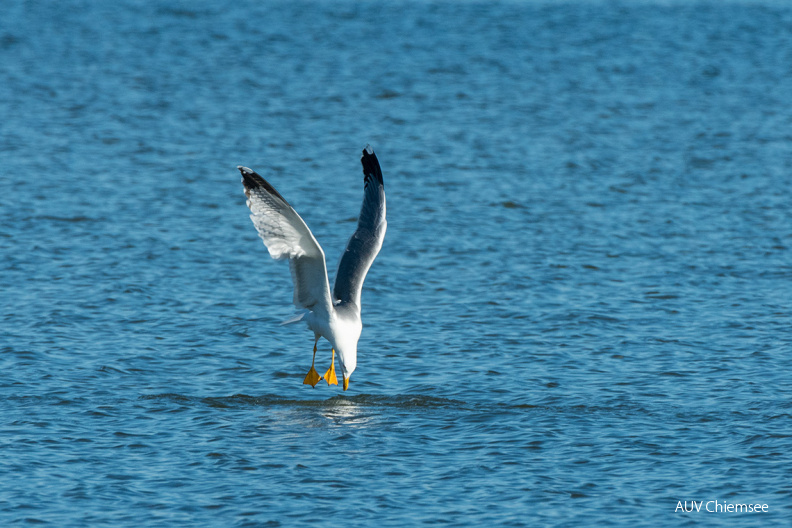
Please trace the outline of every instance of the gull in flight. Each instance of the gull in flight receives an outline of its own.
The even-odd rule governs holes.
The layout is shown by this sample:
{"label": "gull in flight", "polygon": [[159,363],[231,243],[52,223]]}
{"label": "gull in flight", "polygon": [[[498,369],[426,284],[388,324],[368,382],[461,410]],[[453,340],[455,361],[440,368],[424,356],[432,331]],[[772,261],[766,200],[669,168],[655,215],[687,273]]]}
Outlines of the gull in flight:
{"label": "gull in flight", "polygon": [[[386,202],[382,175],[378,160],[372,148],[368,146],[363,150],[361,159],[364,177],[364,196],[356,230],[350,239],[340,261],[331,295],[324,252],[302,218],[276,190],[259,175],[247,167],[239,166],[251,218],[271,257],[277,260],[288,259],[294,286],[293,303],[303,311],[285,323],[305,321],[315,336],[312,365],[303,383],[314,386],[324,378],[329,385],[338,384],[334,363],[337,352],[341,365],[344,391],[348,388],[350,376],[356,367],[358,341],[362,331],[361,312],[361,290],[366,274],[381,248],[386,230]],[[319,337],[327,339],[333,348],[331,365],[322,378],[314,366]]]}

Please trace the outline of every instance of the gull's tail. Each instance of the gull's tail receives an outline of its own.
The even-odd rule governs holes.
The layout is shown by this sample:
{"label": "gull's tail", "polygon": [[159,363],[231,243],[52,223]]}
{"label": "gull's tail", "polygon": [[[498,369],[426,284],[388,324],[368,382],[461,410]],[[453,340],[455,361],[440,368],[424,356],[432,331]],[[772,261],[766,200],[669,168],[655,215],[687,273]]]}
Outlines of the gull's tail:
{"label": "gull's tail", "polygon": [[281,322],[280,325],[284,325],[293,324],[304,320],[307,315],[311,310],[302,310],[296,313],[291,317]]}

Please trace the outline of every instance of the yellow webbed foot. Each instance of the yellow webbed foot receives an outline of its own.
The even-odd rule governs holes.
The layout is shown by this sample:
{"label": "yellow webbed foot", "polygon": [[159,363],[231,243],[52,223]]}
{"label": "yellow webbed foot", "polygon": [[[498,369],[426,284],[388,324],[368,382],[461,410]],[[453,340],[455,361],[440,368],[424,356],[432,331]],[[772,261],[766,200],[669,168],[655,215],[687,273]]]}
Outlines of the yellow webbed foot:
{"label": "yellow webbed foot", "polygon": [[323,378],[327,381],[328,385],[338,385],[337,377],[336,377],[334,365],[335,352],[333,348],[333,353],[330,368],[326,372]]}
{"label": "yellow webbed foot", "polygon": [[322,379],[316,370],[313,365],[307,374],[304,379],[303,384],[307,384],[315,387],[318,382]]}
{"label": "yellow webbed foot", "polygon": [[334,362],[333,362],[330,367],[326,372],[323,378],[327,381],[328,385],[338,385],[337,377],[335,373]]}
{"label": "yellow webbed foot", "polygon": [[331,365],[331,366],[327,371],[324,376],[324,379],[327,381],[328,385],[338,385],[337,377],[336,376],[334,366],[335,365]]}

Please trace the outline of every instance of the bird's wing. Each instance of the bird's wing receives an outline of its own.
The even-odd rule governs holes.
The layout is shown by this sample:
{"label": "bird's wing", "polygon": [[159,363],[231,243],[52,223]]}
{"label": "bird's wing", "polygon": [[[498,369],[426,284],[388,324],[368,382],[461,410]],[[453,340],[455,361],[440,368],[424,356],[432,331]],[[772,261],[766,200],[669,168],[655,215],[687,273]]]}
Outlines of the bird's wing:
{"label": "bird's wing", "polygon": [[364,197],[356,231],[350,239],[339,264],[334,286],[334,297],[343,302],[353,302],[359,307],[362,286],[366,275],[371,265],[381,248],[386,230],[386,201],[382,173],[376,155],[368,145],[363,151],[361,159],[364,177]]}
{"label": "bird's wing", "polygon": [[299,307],[328,313],[332,307],[324,252],[303,220],[281,195],[259,175],[247,167],[239,166],[247,200],[247,205],[251,211],[250,217],[268,250],[271,257],[280,261],[288,257],[294,285],[294,304]]}

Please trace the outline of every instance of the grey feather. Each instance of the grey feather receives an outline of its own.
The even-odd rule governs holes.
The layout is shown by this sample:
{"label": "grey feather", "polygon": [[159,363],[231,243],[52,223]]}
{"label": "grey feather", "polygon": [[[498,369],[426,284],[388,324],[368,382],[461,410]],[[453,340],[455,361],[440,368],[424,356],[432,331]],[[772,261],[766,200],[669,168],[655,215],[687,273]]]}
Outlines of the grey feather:
{"label": "grey feather", "polygon": [[288,257],[294,285],[294,303],[296,307],[329,313],[332,307],[324,252],[303,220],[281,195],[259,175],[250,169],[239,166],[241,172],[253,223],[272,257],[279,260]]}
{"label": "grey feather", "polygon": [[382,175],[378,160],[372,149],[368,146],[363,151],[361,159],[364,176],[364,197],[356,230],[350,239],[340,261],[336,276],[333,292],[335,299],[343,303],[354,303],[359,309],[362,286],[368,271],[381,248],[386,230],[386,202]]}

